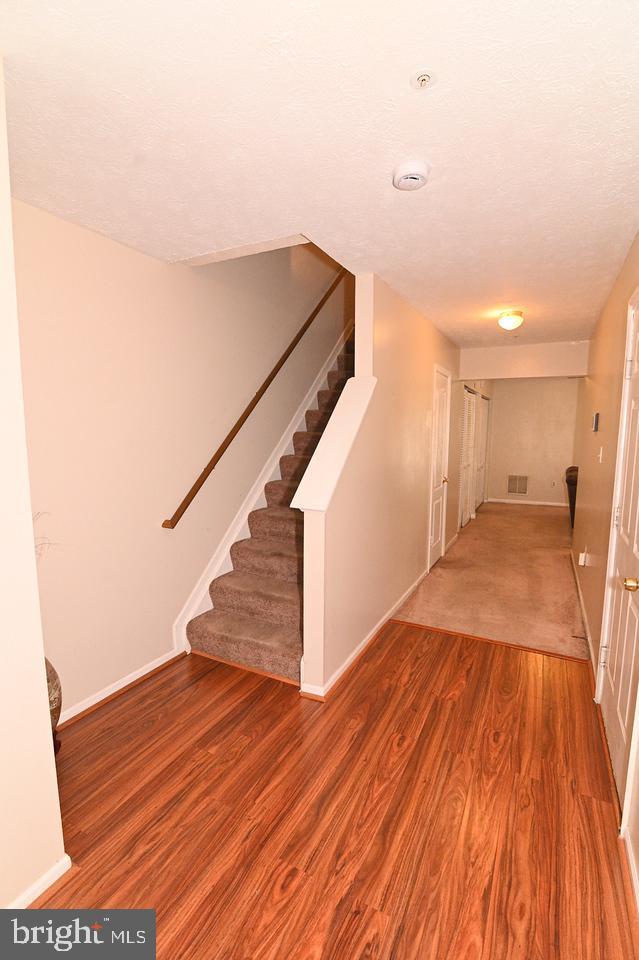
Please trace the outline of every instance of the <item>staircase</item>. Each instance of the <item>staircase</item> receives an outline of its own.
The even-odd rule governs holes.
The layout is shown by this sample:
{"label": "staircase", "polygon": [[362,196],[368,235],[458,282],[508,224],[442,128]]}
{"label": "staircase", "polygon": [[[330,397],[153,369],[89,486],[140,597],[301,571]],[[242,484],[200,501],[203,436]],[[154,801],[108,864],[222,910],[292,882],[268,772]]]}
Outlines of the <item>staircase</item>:
{"label": "staircase", "polygon": [[265,484],[266,507],[252,511],[248,517],[250,537],[231,546],[232,571],[216,578],[209,589],[214,608],[194,618],[187,626],[187,635],[193,651],[291,681],[299,683],[302,651],[303,541],[303,513],[289,505],[347,380],[354,373],[354,342],[352,337],[346,343],[333,370],[328,373],[328,388],[318,391],[317,408],[306,411],[306,430],[293,433],[293,454],[280,457],[280,479]]}

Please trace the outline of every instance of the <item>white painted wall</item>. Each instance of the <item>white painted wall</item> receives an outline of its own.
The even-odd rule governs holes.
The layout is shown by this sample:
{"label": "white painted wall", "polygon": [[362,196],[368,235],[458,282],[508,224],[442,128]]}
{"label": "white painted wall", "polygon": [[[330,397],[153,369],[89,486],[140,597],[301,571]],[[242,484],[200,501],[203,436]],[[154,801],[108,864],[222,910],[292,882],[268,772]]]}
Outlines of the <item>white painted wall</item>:
{"label": "white painted wall", "polygon": [[[313,582],[305,577],[305,619],[304,688],[317,694],[326,690],[427,569],[429,528],[433,371],[435,362],[457,376],[459,351],[429,321],[378,278],[358,277],[356,328],[356,377],[344,392],[294,499],[294,504],[310,511],[305,518],[305,568],[324,573]],[[317,613],[324,621],[318,630]]]}
{"label": "white painted wall", "polygon": [[162,527],[334,276],[335,265],[306,245],[208,266],[168,265],[16,201],[15,228],[18,301],[23,352],[27,430],[34,510],[42,513],[35,532],[51,541],[38,566],[46,648],[62,677],[65,716],[116,683],[172,654],[172,625],[336,340],[344,320],[343,288],[333,296],[174,531]]}
{"label": "white painted wall", "polygon": [[0,906],[25,906],[70,864],[64,853],[48,705],[35,561],[25,434],[12,243],[10,193],[2,68],[0,61],[0,446],[3,464],[0,473],[0,506],[2,535],[0,539],[0,620],[3,634],[0,644],[0,763],[2,786],[0,790]]}
{"label": "white painted wall", "polygon": [[589,341],[510,345],[483,347],[471,347],[462,349],[460,356],[460,377],[468,382],[472,380],[535,377],[576,377],[586,375],[588,366]]}
{"label": "white painted wall", "polygon": [[[577,401],[579,380],[575,378],[495,380],[492,391],[489,442],[488,471],[488,498],[523,502],[568,503],[567,488],[564,480],[566,467],[573,464]],[[525,475],[529,477],[527,495],[508,495],[508,474]]]}

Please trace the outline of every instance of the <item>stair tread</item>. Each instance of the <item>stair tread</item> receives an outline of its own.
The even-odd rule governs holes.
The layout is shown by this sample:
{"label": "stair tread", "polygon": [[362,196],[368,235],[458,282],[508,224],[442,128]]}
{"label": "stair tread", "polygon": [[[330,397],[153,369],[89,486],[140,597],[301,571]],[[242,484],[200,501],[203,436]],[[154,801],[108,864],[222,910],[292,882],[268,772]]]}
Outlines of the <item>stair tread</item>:
{"label": "stair tread", "polygon": [[187,633],[192,649],[235,663],[299,681],[302,650],[302,640],[300,630],[290,625],[275,624],[250,617],[244,617],[235,613],[212,609],[192,619],[187,628]]}
{"label": "stair tread", "polygon": [[302,511],[291,507],[275,506],[258,508],[250,513],[257,515],[267,516],[274,519],[289,520],[293,517],[297,520],[302,517]]}
{"label": "stair tread", "polygon": [[303,553],[302,543],[292,540],[283,541],[279,540],[258,539],[250,537],[234,543],[235,550],[242,550],[261,555],[274,555],[299,558]]}
{"label": "stair tread", "polygon": [[295,490],[299,485],[298,481],[290,479],[278,479],[269,481],[265,484],[265,488],[274,489],[284,489],[288,490],[292,489]]}
{"label": "stair tread", "polygon": [[264,577],[240,571],[231,571],[216,578],[211,585],[212,588],[232,589],[239,592],[248,593],[276,599],[288,602],[298,606],[302,603],[299,585],[285,580]]}

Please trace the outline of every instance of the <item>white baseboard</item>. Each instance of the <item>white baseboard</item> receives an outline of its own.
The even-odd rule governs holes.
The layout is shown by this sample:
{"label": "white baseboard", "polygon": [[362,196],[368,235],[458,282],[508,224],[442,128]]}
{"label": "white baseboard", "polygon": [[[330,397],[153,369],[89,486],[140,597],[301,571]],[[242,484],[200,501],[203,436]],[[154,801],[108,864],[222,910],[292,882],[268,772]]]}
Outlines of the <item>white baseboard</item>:
{"label": "white baseboard", "polygon": [[61,724],[88,709],[123,688],[178,656],[183,650],[171,649],[164,654],[86,698],[61,712],[60,719]]}
{"label": "white baseboard", "polygon": [[589,648],[589,651],[595,677],[597,680],[598,665],[595,661],[592,639],[586,611],[584,599],[580,584],[577,566],[571,549],[570,556],[581,612]]}
{"label": "white baseboard", "polygon": [[452,547],[458,539],[459,535],[458,531],[450,540],[445,546],[445,553],[447,553]]}
{"label": "white baseboard", "polygon": [[279,463],[280,457],[293,452],[292,439],[294,431],[305,430],[305,414],[314,404],[317,392],[324,387],[329,372],[333,367],[345,343],[352,332],[354,324],[350,323],[340,337],[282,435],[278,443],[253,484],[219,544],[194,587],[173,625],[173,642],[176,650],[190,650],[186,632],[187,625],[194,617],[211,609],[212,605],[209,593],[209,586],[216,577],[233,569],[229,552],[234,543],[249,536],[248,517],[253,510],[266,504],[263,487],[270,480],[279,479]]}
{"label": "white baseboard", "polygon": [[301,685],[301,692],[321,697],[325,696],[365,648],[375,637],[384,625],[393,615],[427,575],[429,571],[425,569],[416,580],[380,619],[376,624],[349,655],[323,686],[303,683]]}
{"label": "white baseboard", "polygon": [[492,503],[514,504],[531,505],[562,507],[568,509],[569,504],[565,502],[549,501],[527,500],[504,499],[494,498],[486,498],[485,502]]}
{"label": "white baseboard", "polygon": [[65,853],[59,860],[7,906],[8,909],[26,909],[54,883],[65,873],[71,868],[72,862],[69,856]]}
{"label": "white baseboard", "polygon": [[629,868],[632,886],[636,905],[639,910],[639,867],[627,828],[622,828],[620,835],[620,839],[624,847],[625,854]]}

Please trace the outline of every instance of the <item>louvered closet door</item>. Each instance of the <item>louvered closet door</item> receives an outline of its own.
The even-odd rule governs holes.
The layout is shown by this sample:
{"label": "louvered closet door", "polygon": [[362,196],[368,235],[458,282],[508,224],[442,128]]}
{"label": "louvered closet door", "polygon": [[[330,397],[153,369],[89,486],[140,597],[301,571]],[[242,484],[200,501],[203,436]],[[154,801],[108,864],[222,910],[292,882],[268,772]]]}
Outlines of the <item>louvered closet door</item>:
{"label": "louvered closet door", "polygon": [[475,461],[476,465],[475,474],[475,499],[474,504],[475,508],[479,507],[485,500],[487,443],[488,435],[489,402],[485,397],[477,396],[476,400]]}
{"label": "louvered closet door", "polygon": [[474,492],[473,463],[473,455],[475,428],[475,395],[465,390],[464,397],[460,475],[460,518],[462,527],[466,525],[472,517],[474,510],[473,500]]}

